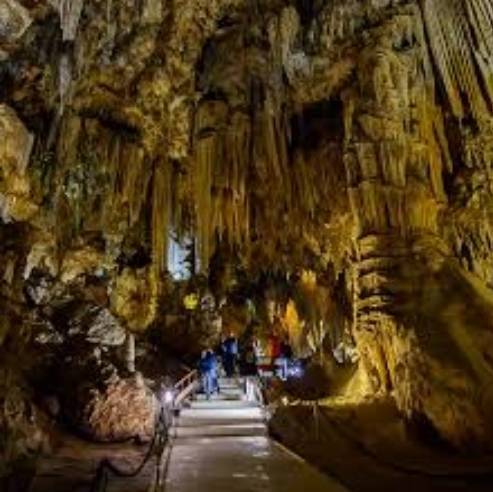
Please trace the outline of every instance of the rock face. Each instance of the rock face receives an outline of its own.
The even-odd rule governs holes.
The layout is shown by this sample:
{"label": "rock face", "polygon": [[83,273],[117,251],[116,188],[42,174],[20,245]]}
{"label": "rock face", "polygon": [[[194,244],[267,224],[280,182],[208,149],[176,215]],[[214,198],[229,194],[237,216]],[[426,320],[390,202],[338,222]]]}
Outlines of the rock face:
{"label": "rock face", "polygon": [[[126,332],[118,321],[108,310],[89,303],[72,302],[62,306],[53,315],[52,324],[37,325],[34,344],[39,360],[37,364],[38,371],[42,373],[36,384],[43,386],[43,392],[53,395],[60,406],[56,414],[70,424],[75,431],[97,441],[116,441],[134,437],[145,440],[150,438],[153,430],[155,405],[153,394],[140,375],[129,378],[125,370],[121,350],[126,338]],[[60,363],[64,369],[60,371]]]}
{"label": "rock face", "polygon": [[44,427],[41,414],[32,403],[32,395],[23,386],[24,382],[18,373],[3,369],[0,373],[1,378],[0,393],[0,477],[11,472],[11,465],[21,458],[29,457],[41,451],[49,452],[49,439]]}
{"label": "rock face", "polygon": [[133,379],[123,379],[113,378],[103,388],[91,387],[79,388],[77,402],[80,409],[78,428],[87,436],[97,441],[119,441],[131,438],[135,438],[145,441],[149,441],[153,434],[156,404],[153,393],[141,383]]}
{"label": "rock face", "polygon": [[[126,332],[158,331],[168,347],[193,352],[216,341],[222,328],[204,308],[189,313],[176,308],[188,293],[213,291],[216,315],[249,302],[248,321],[269,319],[265,306],[273,291],[280,310],[296,312],[299,342],[321,352],[344,337],[357,345],[360,366],[372,395],[391,396],[406,419],[426,423],[459,449],[491,447],[493,305],[492,234],[493,84],[493,21],[490,0],[342,0],[310,2],[275,0],[210,0],[101,2],[96,0],[21,2],[7,0],[0,11],[0,133],[0,351],[15,332],[37,340],[51,365],[58,359],[69,368],[63,389],[75,384],[87,388],[74,409],[61,394],[61,408],[98,440],[131,434],[135,415],[121,429],[115,423],[121,413],[111,402],[136,400],[140,418],[150,410],[143,392],[132,386],[117,363]],[[186,245],[192,280],[175,286],[167,273],[169,237]],[[299,281],[309,271],[315,280],[312,294],[302,291]]]}
{"label": "rock face", "polygon": [[2,104],[0,108],[0,137],[2,144],[0,151],[1,172],[0,205],[1,215],[3,222],[27,220],[33,216],[37,208],[31,200],[30,193],[30,184],[27,170],[33,143],[33,137],[26,129],[13,110],[7,106]]}

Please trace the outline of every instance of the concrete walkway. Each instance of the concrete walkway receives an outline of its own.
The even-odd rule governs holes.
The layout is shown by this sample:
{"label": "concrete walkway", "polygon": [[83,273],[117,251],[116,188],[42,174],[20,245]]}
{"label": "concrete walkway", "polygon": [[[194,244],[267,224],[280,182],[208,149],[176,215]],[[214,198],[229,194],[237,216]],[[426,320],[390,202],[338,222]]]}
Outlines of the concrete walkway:
{"label": "concrete walkway", "polygon": [[190,408],[182,410],[168,464],[168,474],[165,488],[165,492],[345,492],[345,488],[335,481],[324,475],[268,438],[262,410],[258,404],[247,401],[242,386],[243,380],[223,379],[221,383],[221,394],[208,401],[202,396],[191,403]]}

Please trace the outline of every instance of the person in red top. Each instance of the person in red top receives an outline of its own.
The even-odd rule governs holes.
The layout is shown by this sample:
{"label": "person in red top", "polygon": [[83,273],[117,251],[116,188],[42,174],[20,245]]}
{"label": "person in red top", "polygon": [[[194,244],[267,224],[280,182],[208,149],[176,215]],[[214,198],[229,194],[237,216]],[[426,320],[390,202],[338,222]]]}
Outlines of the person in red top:
{"label": "person in red top", "polygon": [[281,353],[281,341],[279,337],[276,333],[274,333],[269,337],[268,342],[268,352],[271,359],[271,362],[272,368],[275,368],[275,363],[276,359],[280,357]]}

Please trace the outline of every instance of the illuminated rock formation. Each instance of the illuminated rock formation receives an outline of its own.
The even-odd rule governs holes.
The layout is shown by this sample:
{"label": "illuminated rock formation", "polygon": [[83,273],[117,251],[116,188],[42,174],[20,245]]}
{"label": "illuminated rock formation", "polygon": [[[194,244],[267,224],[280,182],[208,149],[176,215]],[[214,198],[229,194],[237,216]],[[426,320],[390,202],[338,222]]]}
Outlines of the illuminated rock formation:
{"label": "illuminated rock formation", "polygon": [[[122,341],[123,329],[141,338],[154,329],[166,345],[187,356],[214,342],[222,328],[242,326],[251,314],[234,319],[232,306],[247,310],[246,297],[261,319],[272,287],[285,311],[288,305],[300,350],[323,351],[344,337],[357,345],[360,371],[368,381],[364,396],[392,398],[406,420],[430,423],[442,438],[460,449],[491,447],[493,302],[492,235],[493,81],[493,11],[489,0],[339,0],[325,1],[243,0],[122,1],[76,0],[50,1],[8,0],[0,8],[0,243],[1,302],[0,350],[6,350],[22,331],[28,340],[41,324],[59,329],[83,305],[105,315],[88,330],[93,338]],[[187,244],[192,280],[178,285],[166,273],[169,237]],[[105,404],[126,390],[124,378],[107,390],[88,420],[95,429]],[[197,295],[212,300],[187,309],[182,298]],[[216,322],[222,311],[226,324]]]}

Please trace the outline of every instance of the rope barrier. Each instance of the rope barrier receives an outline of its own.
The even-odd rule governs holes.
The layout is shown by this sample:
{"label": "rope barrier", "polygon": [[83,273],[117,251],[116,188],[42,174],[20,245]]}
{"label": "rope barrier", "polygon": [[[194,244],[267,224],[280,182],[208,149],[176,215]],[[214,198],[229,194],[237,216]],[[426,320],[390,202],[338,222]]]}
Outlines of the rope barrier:
{"label": "rope barrier", "polygon": [[[133,470],[122,470],[107,458],[101,460],[95,473],[95,476],[91,484],[90,492],[106,492],[108,486],[110,474],[117,477],[126,478],[133,478],[139,475],[153,456],[157,457],[155,476],[155,485],[162,486],[166,477],[171,453],[171,448],[170,429],[173,424],[173,413],[183,399],[187,397],[196,387],[197,371],[192,371],[174,385],[172,393],[172,397],[169,402],[162,394],[158,397],[159,405],[159,412],[154,424],[154,428],[153,433],[149,447],[140,464]],[[167,457],[166,462],[162,464],[162,459],[168,446],[169,450]]]}
{"label": "rope barrier", "polygon": [[153,435],[148,449],[141,463],[133,470],[122,470],[107,458],[102,459],[96,471],[95,477],[91,485],[90,492],[106,492],[109,480],[109,473],[122,478],[134,478],[140,474],[153,455],[159,455],[163,452],[168,440],[169,434],[169,430],[171,419],[166,414],[172,411],[162,405],[155,423]]}

